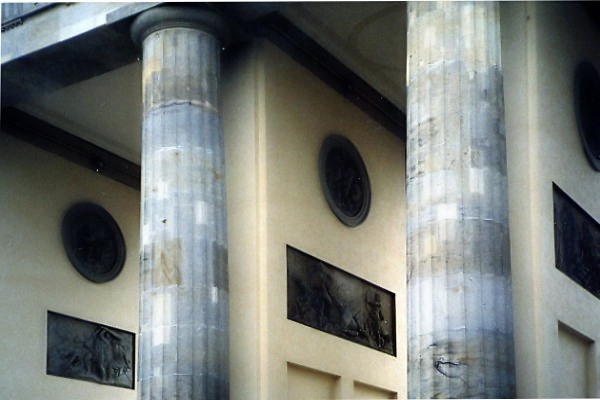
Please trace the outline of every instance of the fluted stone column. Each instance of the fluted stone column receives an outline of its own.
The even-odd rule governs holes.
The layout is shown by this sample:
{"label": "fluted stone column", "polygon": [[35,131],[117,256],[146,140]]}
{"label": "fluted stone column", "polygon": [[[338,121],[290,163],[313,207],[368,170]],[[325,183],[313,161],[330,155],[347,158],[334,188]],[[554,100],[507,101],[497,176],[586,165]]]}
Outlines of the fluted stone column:
{"label": "fluted stone column", "polygon": [[501,66],[499,10],[497,2],[409,2],[408,8],[408,81],[407,183],[408,211],[407,245],[408,251],[408,354],[408,393],[410,398],[498,398],[515,396],[514,356],[512,318],[510,264],[502,71]]}
{"label": "fluted stone column", "polygon": [[229,395],[228,362],[228,296],[226,214],[224,179],[224,155],[219,103],[220,38],[225,30],[221,20],[213,13],[191,6],[167,6],[149,10],[137,17],[132,26],[132,37],[143,47],[143,92],[141,256],[140,319],[138,388],[141,399],[227,399]]}

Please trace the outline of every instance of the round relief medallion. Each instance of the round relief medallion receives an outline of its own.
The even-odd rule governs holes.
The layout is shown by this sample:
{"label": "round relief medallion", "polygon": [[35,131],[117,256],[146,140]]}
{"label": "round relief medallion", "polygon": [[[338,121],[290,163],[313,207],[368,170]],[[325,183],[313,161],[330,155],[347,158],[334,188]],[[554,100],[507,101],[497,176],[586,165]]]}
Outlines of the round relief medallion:
{"label": "round relief medallion", "polygon": [[80,274],[89,280],[98,283],[106,282],[115,278],[121,271],[124,264],[126,252],[123,236],[117,224],[110,214],[104,208],[92,203],[79,203],[70,208],[65,215],[62,225],[62,237],[65,250],[70,261]]}
{"label": "round relief medallion", "polygon": [[577,69],[575,77],[575,109],[578,128],[585,154],[592,167],[596,170],[600,171],[600,78],[597,71],[592,64],[586,62],[582,62]]}
{"label": "round relief medallion", "polygon": [[366,169],[362,159],[353,144],[345,137],[338,135],[331,135],[325,139],[321,148],[319,159],[319,172],[321,185],[325,198],[331,209],[339,220],[346,225],[352,227],[357,226],[365,220],[368,214],[370,206],[370,184]]}

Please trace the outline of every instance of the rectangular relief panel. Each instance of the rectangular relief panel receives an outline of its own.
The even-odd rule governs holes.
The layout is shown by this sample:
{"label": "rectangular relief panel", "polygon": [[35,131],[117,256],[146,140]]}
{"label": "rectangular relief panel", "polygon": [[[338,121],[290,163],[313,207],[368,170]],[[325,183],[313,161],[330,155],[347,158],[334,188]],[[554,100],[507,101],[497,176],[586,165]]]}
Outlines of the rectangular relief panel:
{"label": "rectangular relief panel", "polygon": [[556,268],[564,273],[595,296],[600,298],[600,224],[569,197],[555,184],[553,188],[554,210],[555,250]]}
{"label": "rectangular relief panel", "polygon": [[103,384],[133,389],[135,380],[134,374],[135,338],[134,333],[48,311],[47,330],[47,374],[69,378],[90,381]]}
{"label": "rectangular relief panel", "polygon": [[289,246],[287,250],[287,315],[289,319],[311,327],[392,355],[396,356],[395,317],[395,297],[393,293]]}

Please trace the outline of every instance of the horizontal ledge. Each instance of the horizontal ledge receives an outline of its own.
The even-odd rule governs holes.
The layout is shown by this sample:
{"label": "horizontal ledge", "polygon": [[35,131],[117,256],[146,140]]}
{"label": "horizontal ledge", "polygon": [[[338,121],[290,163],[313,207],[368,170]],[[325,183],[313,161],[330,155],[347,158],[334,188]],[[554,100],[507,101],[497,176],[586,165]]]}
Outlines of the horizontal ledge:
{"label": "horizontal ledge", "polygon": [[102,148],[18,109],[11,107],[1,109],[1,127],[2,131],[37,147],[50,152],[75,163],[85,168],[93,171],[139,191],[141,186],[141,170],[140,166]]}

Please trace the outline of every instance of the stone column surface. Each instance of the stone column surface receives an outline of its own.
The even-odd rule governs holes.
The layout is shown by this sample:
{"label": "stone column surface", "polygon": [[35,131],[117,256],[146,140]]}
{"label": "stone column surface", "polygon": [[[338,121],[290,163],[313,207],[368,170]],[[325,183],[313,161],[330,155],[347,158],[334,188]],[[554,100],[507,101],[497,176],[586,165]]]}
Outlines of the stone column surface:
{"label": "stone column surface", "polygon": [[132,37],[143,49],[143,113],[142,146],[140,313],[138,386],[140,399],[229,399],[228,332],[228,297],[226,209],[223,138],[219,108],[220,38],[226,29],[217,15],[194,6],[166,6],[152,9],[138,16],[131,27]]}
{"label": "stone column surface", "polygon": [[407,213],[408,309],[408,394],[410,398],[515,398],[514,350],[512,312],[503,93],[501,64],[499,11],[497,2],[408,2]]}

